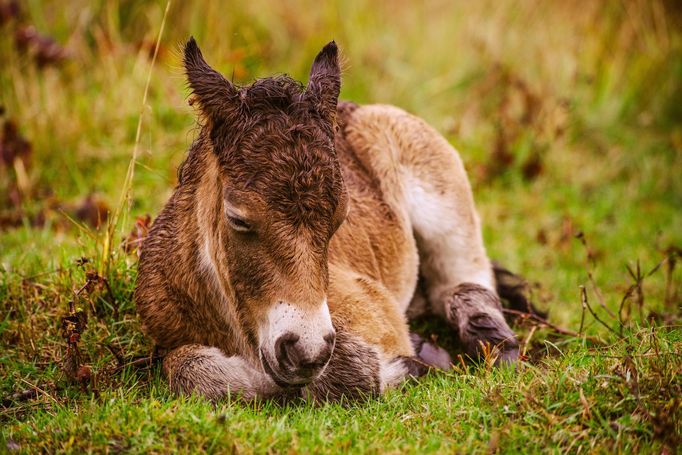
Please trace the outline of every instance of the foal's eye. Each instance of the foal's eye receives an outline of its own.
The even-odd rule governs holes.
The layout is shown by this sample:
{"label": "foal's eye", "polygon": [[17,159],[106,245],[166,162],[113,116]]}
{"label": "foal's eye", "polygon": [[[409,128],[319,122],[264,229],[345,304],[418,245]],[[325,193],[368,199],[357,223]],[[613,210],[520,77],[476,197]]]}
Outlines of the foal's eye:
{"label": "foal's eye", "polygon": [[251,226],[248,222],[243,219],[236,217],[227,215],[227,218],[230,225],[234,230],[242,232],[247,232],[251,230]]}

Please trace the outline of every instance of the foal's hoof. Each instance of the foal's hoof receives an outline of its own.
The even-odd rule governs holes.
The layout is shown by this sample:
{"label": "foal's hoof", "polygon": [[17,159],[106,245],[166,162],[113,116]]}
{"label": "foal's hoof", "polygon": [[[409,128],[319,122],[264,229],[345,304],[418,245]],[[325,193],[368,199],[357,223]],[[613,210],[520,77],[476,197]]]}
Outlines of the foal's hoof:
{"label": "foal's hoof", "polygon": [[515,366],[518,360],[519,356],[519,350],[518,345],[507,349],[501,352],[498,356],[494,364],[496,366]]}
{"label": "foal's hoof", "polygon": [[450,369],[452,365],[452,361],[451,357],[447,351],[433,343],[427,341],[419,335],[415,333],[410,333],[410,338],[415,351],[416,359],[427,367],[432,368],[436,368],[444,370]]}
{"label": "foal's hoof", "polygon": [[519,354],[518,343],[514,334],[506,322],[503,316],[499,299],[492,291],[478,285],[470,283],[462,283],[445,295],[446,312],[448,320],[457,331],[466,353],[473,358],[481,358],[489,355],[496,356],[495,365],[512,365],[517,362]]}

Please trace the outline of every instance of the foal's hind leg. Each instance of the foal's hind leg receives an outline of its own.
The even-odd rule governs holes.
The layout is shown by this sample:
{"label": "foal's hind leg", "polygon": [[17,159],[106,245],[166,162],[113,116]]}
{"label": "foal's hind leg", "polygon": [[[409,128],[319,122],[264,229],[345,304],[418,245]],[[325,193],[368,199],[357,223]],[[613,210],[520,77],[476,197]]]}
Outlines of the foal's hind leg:
{"label": "foal's hind leg", "polygon": [[433,147],[429,152],[437,156],[436,160],[442,162],[442,167],[429,167],[426,171],[437,175],[434,179],[427,179],[412,175],[407,178],[406,197],[410,219],[416,236],[420,259],[420,270],[427,299],[433,312],[445,317],[457,332],[466,352],[473,357],[480,355],[484,345],[489,344],[499,351],[498,363],[514,362],[518,356],[518,346],[514,335],[504,319],[499,298],[496,292],[492,268],[483,245],[479,221],[462,165],[452,149],[444,140],[434,140]]}
{"label": "foal's hind leg", "polygon": [[421,275],[424,281],[424,292],[433,312],[446,318],[457,332],[468,354],[472,356],[480,355],[482,346],[487,343],[498,348],[500,362],[514,362],[518,356],[518,343],[503,316],[499,298],[496,292],[492,267],[484,248],[480,226],[466,172],[458,154],[443,137],[423,121],[399,109],[388,106],[367,106],[356,109],[346,133],[358,151],[359,158],[375,173],[381,183],[383,195],[393,207],[401,207],[413,229],[419,251]]}

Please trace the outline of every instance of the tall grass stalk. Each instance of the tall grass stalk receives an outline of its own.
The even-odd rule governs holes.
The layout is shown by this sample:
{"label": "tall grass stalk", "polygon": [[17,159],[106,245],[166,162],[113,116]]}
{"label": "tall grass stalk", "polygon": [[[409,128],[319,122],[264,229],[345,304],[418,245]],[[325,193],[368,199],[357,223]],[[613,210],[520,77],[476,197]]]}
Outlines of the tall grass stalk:
{"label": "tall grass stalk", "polygon": [[155,44],[155,47],[147,77],[141,105],[140,109],[132,155],[128,165],[126,175],[118,202],[112,216],[108,218],[107,228],[105,232],[103,248],[103,254],[99,266],[99,272],[101,276],[107,276],[109,272],[109,268],[112,255],[112,249],[115,242],[115,232],[119,217],[123,214],[123,222],[121,228],[121,235],[123,235],[131,207],[132,195],[132,185],[135,167],[137,160],[141,135],[143,118],[145,110],[148,106],[147,101],[150,83],[152,74],[158,54],[163,33],[167,17],[170,9],[171,1],[169,0],[166,5]]}

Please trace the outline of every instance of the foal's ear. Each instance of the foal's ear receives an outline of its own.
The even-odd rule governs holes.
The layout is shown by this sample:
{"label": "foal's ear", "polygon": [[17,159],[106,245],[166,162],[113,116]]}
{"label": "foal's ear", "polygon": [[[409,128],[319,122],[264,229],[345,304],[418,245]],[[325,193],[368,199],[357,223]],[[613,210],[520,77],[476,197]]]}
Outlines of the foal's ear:
{"label": "foal's ear", "polygon": [[336,113],[338,98],[340,93],[341,81],[338,53],[338,49],[335,42],[331,41],[319,52],[312,65],[308,84],[306,90],[308,98],[323,116],[333,121]]}
{"label": "foal's ear", "polygon": [[194,38],[190,37],[184,48],[184,56],[183,61],[189,85],[193,93],[194,101],[198,101],[200,105],[200,110],[206,115],[210,117],[218,117],[225,113],[231,104],[238,95],[237,89],[219,73],[209,66],[204,59],[202,54]]}

